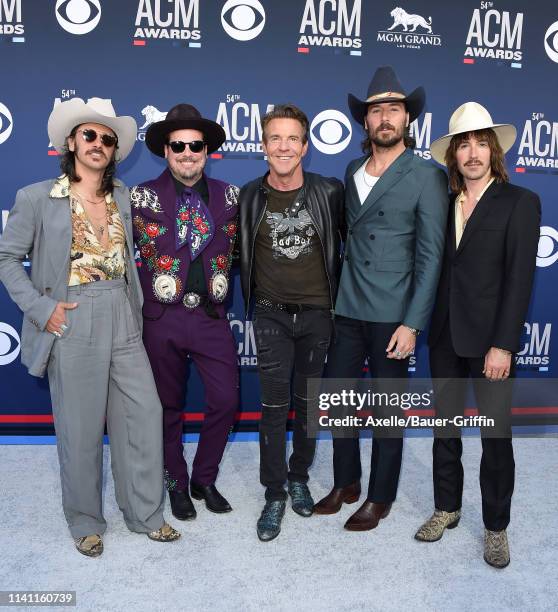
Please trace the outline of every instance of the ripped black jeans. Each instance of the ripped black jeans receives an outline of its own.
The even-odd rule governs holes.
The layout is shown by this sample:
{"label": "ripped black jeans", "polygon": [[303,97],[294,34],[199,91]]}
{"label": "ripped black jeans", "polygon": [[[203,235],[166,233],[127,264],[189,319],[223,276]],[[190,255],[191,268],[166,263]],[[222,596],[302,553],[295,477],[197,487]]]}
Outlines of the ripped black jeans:
{"label": "ripped black jeans", "polygon": [[[261,389],[262,413],[260,425],[260,481],[266,488],[266,501],[285,500],[287,495],[284,486],[287,480],[302,482],[308,482],[308,470],[314,459],[316,440],[307,436],[307,416],[308,410],[307,379],[321,377],[332,331],[332,320],[330,311],[326,309],[314,309],[292,314],[283,311],[269,310],[256,305],[254,313],[254,327],[258,356],[258,366]],[[291,404],[291,382],[292,386],[292,399],[295,415],[293,431],[293,449],[287,470],[286,457],[286,429],[289,409]]]}

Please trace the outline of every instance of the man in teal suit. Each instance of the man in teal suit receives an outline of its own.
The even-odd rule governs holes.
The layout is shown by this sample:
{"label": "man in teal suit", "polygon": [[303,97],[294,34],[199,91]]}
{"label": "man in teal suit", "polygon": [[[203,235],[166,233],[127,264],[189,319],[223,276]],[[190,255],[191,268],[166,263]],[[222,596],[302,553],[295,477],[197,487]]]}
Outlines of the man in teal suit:
{"label": "man in teal suit", "polygon": [[[448,205],[447,179],[444,172],[413,154],[414,141],[408,135],[409,125],[423,110],[426,94],[421,86],[407,96],[391,67],[381,67],[375,72],[364,101],[349,94],[349,106],[354,119],[365,128],[364,157],[350,162],[346,174],[346,214],[347,236],[341,280],[335,308],[336,318],[336,340],[328,357],[328,378],[359,378],[366,357],[372,375],[379,379],[390,379],[392,388],[401,388],[401,380],[407,377],[409,355],[414,351],[417,334],[426,327],[433,304],[442,260]],[[402,435],[384,437],[376,431],[373,440],[369,489],[365,502],[345,524],[346,529],[358,531],[376,528],[381,518],[386,517],[396,496],[403,446]],[[317,514],[332,514],[339,511],[343,503],[354,503],[359,499],[361,470],[358,437],[334,439],[334,486],[331,492],[314,507]],[[392,415],[374,406],[375,416]]]}

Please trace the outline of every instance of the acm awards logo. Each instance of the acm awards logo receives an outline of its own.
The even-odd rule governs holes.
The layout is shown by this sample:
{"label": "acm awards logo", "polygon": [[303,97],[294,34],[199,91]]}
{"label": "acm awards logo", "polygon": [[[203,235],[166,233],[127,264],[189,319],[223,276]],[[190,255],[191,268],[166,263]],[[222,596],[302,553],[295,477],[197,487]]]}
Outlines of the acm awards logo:
{"label": "acm awards logo", "polygon": [[100,21],[101,17],[101,4],[99,0],[57,0],[55,7],[55,12],[56,18],[60,26],[66,31],[74,35],[84,35],[89,33],[96,28]]}
{"label": "acm awards logo", "polygon": [[538,247],[536,263],[537,267],[543,268],[552,266],[558,259],[558,232],[553,226],[541,226]]}
{"label": "acm awards logo", "polygon": [[258,36],[263,31],[266,21],[266,16],[264,8],[259,0],[227,0],[224,4],[221,13],[221,21],[224,31],[233,39],[244,42],[252,40]]}
{"label": "acm awards logo", "polygon": [[7,141],[11,134],[13,129],[13,119],[10,111],[6,105],[0,102],[0,144],[1,144]]}
{"label": "acm awards logo", "polygon": [[262,138],[261,117],[274,108],[273,104],[262,104],[244,101],[239,94],[227,94],[219,104],[215,121],[223,127],[227,138],[217,153],[210,154],[212,158],[265,159],[261,142]]}
{"label": "acm awards logo", "polygon": [[298,48],[299,53],[308,53],[311,47],[326,47],[345,51],[352,55],[361,56],[362,41],[360,37],[361,25],[361,0],[339,0],[335,1],[317,0],[306,0],[299,31]]}
{"label": "acm awards logo", "polygon": [[428,112],[424,114],[422,119],[418,118],[409,125],[409,135],[416,140],[416,144],[414,154],[422,158],[427,160],[431,159],[430,145],[431,141],[432,113]]}
{"label": "acm awards logo", "polygon": [[544,41],[545,50],[548,56],[553,62],[558,63],[558,21],[556,21],[548,28],[545,34]]}
{"label": "acm awards logo", "polygon": [[541,372],[548,372],[550,363],[550,348],[552,323],[525,322],[524,327],[525,331],[523,348],[516,356],[516,363],[519,370],[537,370]]}
{"label": "acm awards logo", "polygon": [[237,353],[239,366],[248,370],[255,370],[257,366],[257,351],[254,331],[253,326],[253,322],[249,320],[244,320],[244,318],[237,318],[237,315],[233,313],[228,313],[228,317],[230,326],[238,346]]}
{"label": "acm awards logo", "polygon": [[154,123],[159,121],[163,121],[166,117],[167,113],[159,110],[155,106],[151,105],[147,105],[142,109],[141,114],[143,117],[143,123],[138,127],[138,131],[136,139],[138,141],[144,142],[146,132],[150,125]]}
{"label": "acm awards logo", "polygon": [[199,27],[200,0],[139,0],[138,7],[134,24],[136,28],[134,34],[135,44],[145,45],[147,39],[171,40],[179,42],[189,41],[189,47],[201,47],[201,43],[192,41],[200,41],[203,36]]}
{"label": "acm awards logo", "polygon": [[393,21],[390,27],[377,33],[377,41],[392,44],[399,48],[420,49],[423,45],[430,46],[442,46],[442,39],[440,35],[433,33],[431,16],[425,17],[419,14],[412,14],[400,7],[396,7],[389,13]]}
{"label": "acm awards logo", "polygon": [[0,321],[0,366],[7,365],[14,361],[18,356],[20,352],[20,338],[18,332],[13,327],[6,323]]}
{"label": "acm awards logo", "polygon": [[351,141],[352,133],[352,127],[350,122],[346,115],[339,111],[334,109],[328,109],[318,113],[312,121],[310,127],[310,138],[315,148],[322,153],[330,155],[337,154],[345,150]]}
{"label": "acm awards logo", "polygon": [[530,119],[525,121],[518,148],[516,166],[516,173],[545,173],[558,174],[558,122],[548,120],[543,112],[532,113]]}
{"label": "acm awards logo", "polygon": [[505,10],[501,11],[494,8],[496,3],[492,1],[482,1],[479,8],[474,9],[467,35],[463,62],[467,64],[473,64],[479,59],[495,60],[501,64],[508,63],[513,68],[522,68],[522,52],[523,13],[511,13]]}
{"label": "acm awards logo", "polygon": [[13,42],[23,42],[23,40],[17,38],[24,34],[24,25],[22,21],[22,0],[0,0],[0,36],[11,36],[18,35]]}

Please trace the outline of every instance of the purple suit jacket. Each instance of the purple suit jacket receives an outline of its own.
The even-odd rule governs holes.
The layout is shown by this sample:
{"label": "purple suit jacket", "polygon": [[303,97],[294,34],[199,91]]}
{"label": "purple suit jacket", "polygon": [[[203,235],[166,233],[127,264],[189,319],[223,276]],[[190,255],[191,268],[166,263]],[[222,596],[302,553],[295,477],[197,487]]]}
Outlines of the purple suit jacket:
{"label": "purple suit jacket", "polygon": [[[182,221],[177,205],[177,195],[172,175],[167,168],[158,178],[143,183],[132,188],[130,193],[133,217],[134,239],[140,251],[141,261],[139,276],[145,300],[144,313],[150,309],[150,304],[179,302],[184,297],[186,282],[191,261],[190,251],[186,245],[176,249],[175,229]],[[237,186],[206,177],[209,195],[208,209],[214,224],[212,239],[199,256],[202,260],[205,274],[209,299],[218,305],[225,300],[230,286],[229,277],[232,259],[232,253],[237,233]]]}

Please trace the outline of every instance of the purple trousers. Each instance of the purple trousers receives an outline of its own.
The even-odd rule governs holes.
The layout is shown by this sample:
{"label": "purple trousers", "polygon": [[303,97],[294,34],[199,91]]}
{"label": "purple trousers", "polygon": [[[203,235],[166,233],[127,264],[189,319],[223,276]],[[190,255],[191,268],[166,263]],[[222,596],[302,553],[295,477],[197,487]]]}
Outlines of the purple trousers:
{"label": "purple trousers", "polygon": [[236,347],[230,327],[222,306],[215,308],[222,318],[212,319],[201,306],[189,311],[181,302],[169,305],[147,302],[144,306],[144,323],[143,338],[163,409],[164,461],[168,490],[188,490],[189,479],[182,441],[183,410],[185,399],[188,358],[194,363],[204,386],[206,409],[191,475],[192,481],[201,485],[212,485],[217,477],[218,469],[238,406],[239,378]]}

